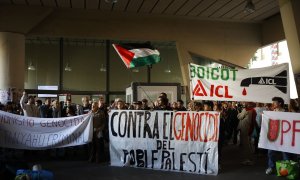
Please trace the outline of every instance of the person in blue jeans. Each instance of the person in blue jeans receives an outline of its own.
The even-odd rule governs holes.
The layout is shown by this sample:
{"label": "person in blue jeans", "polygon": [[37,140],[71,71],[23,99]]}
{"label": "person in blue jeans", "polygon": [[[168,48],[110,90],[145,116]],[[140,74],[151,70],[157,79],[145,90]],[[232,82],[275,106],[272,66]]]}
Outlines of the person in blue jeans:
{"label": "person in blue jeans", "polygon": [[[269,175],[274,173],[275,171],[275,158],[274,156],[276,151],[270,150],[268,150],[268,168],[266,170],[266,174]],[[286,110],[283,108],[284,104],[284,100],[280,97],[273,97],[272,99],[273,111],[283,112]],[[283,160],[290,160],[290,156],[289,153],[283,152],[282,151]]]}
{"label": "person in blue jeans", "polygon": [[[276,168],[275,166],[276,166],[275,164],[276,160],[275,162],[275,158],[274,156],[277,151],[269,150],[268,151],[268,167],[266,171],[266,174],[269,175],[274,173]],[[283,160],[290,160],[290,156],[289,153],[283,152],[282,153]]]}

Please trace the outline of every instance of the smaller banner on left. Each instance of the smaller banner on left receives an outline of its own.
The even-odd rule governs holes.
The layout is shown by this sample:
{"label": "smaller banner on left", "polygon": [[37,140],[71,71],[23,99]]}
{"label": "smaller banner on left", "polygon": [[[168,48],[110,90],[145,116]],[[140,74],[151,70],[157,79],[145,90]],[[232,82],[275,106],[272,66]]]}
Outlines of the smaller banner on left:
{"label": "smaller banner on left", "polygon": [[71,117],[61,118],[42,118],[26,117],[5,112],[0,111],[0,147],[9,148],[19,149],[38,150],[46,149],[59,148],[71,146],[75,146],[85,144],[92,140],[93,125],[92,127],[92,115],[91,113],[84,115]]}

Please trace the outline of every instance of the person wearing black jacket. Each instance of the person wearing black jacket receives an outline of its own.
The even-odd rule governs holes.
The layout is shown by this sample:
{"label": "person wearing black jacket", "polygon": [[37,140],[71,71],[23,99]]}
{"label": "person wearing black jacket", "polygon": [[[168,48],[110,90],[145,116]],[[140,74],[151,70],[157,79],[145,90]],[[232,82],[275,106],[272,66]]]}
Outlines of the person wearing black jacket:
{"label": "person wearing black jacket", "polygon": [[148,100],[146,99],[142,99],[142,110],[150,110],[151,109],[148,105]]}
{"label": "person wearing black jacket", "polygon": [[184,106],[184,102],[181,100],[177,100],[177,106],[176,110],[179,111],[187,111],[187,110]]}
{"label": "person wearing black jacket", "polygon": [[237,128],[239,123],[239,119],[237,118],[238,112],[237,108],[233,102],[228,102],[227,117],[225,121],[228,121],[228,126],[226,130],[227,130],[227,138],[229,141],[232,137],[233,139],[233,144],[237,144],[237,140],[238,130]]}
{"label": "person wearing black jacket", "polygon": [[160,96],[159,98],[158,96],[157,102],[157,106],[154,107],[154,110],[167,110],[172,111],[172,108],[167,104],[169,104],[168,99],[162,96]]}

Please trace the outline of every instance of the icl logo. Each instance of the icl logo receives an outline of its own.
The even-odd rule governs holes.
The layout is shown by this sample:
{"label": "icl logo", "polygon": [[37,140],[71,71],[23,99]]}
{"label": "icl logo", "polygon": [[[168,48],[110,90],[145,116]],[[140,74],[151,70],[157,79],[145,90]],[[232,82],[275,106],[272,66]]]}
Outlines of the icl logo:
{"label": "icl logo", "polygon": [[[228,98],[233,98],[233,96],[231,95],[229,95],[228,86],[224,86],[220,85],[216,86],[212,84],[211,83],[209,90],[209,96],[212,97],[214,96]],[[205,89],[201,81],[199,80],[197,80],[197,84],[193,90],[193,95],[196,96],[208,96],[208,94]]]}
{"label": "icl logo", "polygon": [[276,79],[273,79],[269,78],[271,79],[266,78],[265,80],[261,77],[260,81],[257,83],[260,84],[272,85],[276,85],[275,80]]}
{"label": "icl logo", "polygon": [[[279,90],[285,94],[287,93],[287,71],[285,70],[281,72],[274,77],[254,77],[246,78],[242,80],[240,85],[241,87],[248,87],[251,85],[272,85]],[[241,94],[246,95],[246,89],[244,88],[243,93]]]}

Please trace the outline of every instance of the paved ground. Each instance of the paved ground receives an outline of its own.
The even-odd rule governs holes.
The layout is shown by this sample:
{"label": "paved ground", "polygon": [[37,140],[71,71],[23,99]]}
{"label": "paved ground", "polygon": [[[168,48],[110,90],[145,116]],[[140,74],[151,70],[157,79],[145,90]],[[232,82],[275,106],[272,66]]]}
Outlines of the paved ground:
{"label": "paved ground", "polygon": [[[213,179],[234,180],[232,179],[253,180],[261,179],[265,180],[272,179],[280,179],[274,175],[270,176],[265,175],[266,157],[263,155],[259,156],[255,156],[256,162],[254,166],[244,166],[240,164],[239,152],[239,148],[236,146],[231,145],[231,146],[224,147],[224,157],[222,166],[222,170],[218,176],[210,176],[190,174],[186,173],[170,172],[146,169],[122,167],[112,167],[107,163],[103,163],[97,164],[88,162],[79,155],[72,155],[62,161],[61,159],[53,160],[45,157],[43,153],[35,153],[30,155],[31,157],[26,160],[27,166],[29,167],[36,163],[42,164],[43,169],[52,171],[55,175],[55,179],[62,180],[68,179],[85,180],[107,180],[105,179],[114,180],[128,179],[131,180],[156,180],[160,179],[169,180],[194,180],[204,179],[208,180]],[[0,178],[2,180],[1,175]]]}

